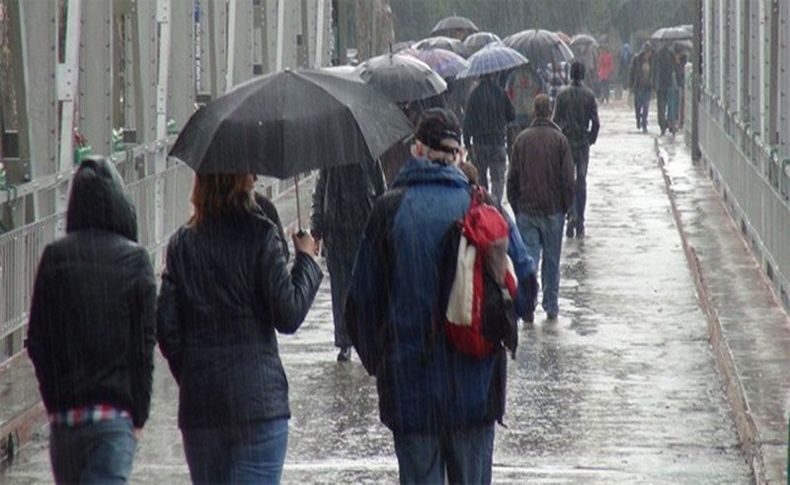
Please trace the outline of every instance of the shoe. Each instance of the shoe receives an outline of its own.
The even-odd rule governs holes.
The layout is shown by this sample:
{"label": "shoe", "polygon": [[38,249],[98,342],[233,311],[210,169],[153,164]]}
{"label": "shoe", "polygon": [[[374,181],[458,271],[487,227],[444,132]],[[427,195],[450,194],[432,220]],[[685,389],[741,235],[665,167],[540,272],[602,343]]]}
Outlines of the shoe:
{"label": "shoe", "polygon": [[637,130],[641,129],[641,124],[640,120],[637,120],[636,125],[637,123]]}
{"label": "shoe", "polygon": [[565,233],[567,238],[573,238],[574,236],[574,226],[573,224],[569,222],[567,225]]}
{"label": "shoe", "polygon": [[349,347],[342,347],[339,352],[337,356],[337,361],[340,362],[346,362],[350,360],[351,358],[351,348]]}
{"label": "shoe", "polygon": [[525,323],[530,324],[534,323],[534,311],[530,311],[525,315],[524,320]]}
{"label": "shoe", "polygon": [[666,127],[662,127],[660,131],[661,136],[664,136],[666,132]]}
{"label": "shoe", "polygon": [[556,321],[558,317],[557,313],[547,313],[547,320],[550,321]]}
{"label": "shoe", "polygon": [[576,238],[579,239],[583,239],[585,236],[585,228],[583,227],[581,227],[576,229]]}

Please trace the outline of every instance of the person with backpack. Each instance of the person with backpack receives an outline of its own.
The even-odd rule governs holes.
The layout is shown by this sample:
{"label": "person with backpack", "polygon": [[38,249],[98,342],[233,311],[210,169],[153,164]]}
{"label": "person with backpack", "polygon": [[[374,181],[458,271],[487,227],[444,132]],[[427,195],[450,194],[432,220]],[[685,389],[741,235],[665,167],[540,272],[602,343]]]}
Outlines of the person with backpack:
{"label": "person with backpack", "polygon": [[560,273],[560,264],[564,219],[573,202],[575,189],[574,174],[574,162],[570,144],[561,130],[551,119],[550,99],[545,95],[539,95],[535,100],[534,120],[531,126],[520,134],[516,140],[511,157],[512,161],[507,182],[508,198],[516,215],[516,221],[531,257],[537,263],[541,259],[541,283],[543,290],[542,306],[549,320],[556,320],[559,311],[558,300]]}
{"label": "person with backpack", "polygon": [[[416,130],[411,159],[405,165],[389,191],[377,200],[369,219],[357,257],[345,308],[345,322],[354,346],[367,372],[377,378],[380,419],[393,433],[401,483],[446,483],[490,483],[495,421],[502,422],[505,402],[506,350],[497,343],[484,357],[472,357],[456,349],[445,336],[446,315],[440,281],[442,251],[448,234],[470,210],[473,191],[467,178],[456,165],[463,157],[460,126],[452,114],[442,109],[431,109],[424,112]],[[515,309],[522,316],[528,306],[521,282],[534,272],[521,239],[510,237],[508,252],[519,281]]]}

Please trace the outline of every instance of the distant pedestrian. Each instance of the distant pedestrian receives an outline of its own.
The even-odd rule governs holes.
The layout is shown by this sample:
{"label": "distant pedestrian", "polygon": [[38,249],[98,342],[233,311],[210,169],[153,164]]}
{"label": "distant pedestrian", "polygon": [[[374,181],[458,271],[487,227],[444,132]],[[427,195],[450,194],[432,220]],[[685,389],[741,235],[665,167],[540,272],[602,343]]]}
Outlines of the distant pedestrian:
{"label": "distant pedestrian", "polygon": [[343,308],[356,254],[364,232],[366,222],[377,197],[384,193],[386,186],[383,173],[378,162],[368,161],[358,164],[353,164],[320,170],[313,197],[311,220],[311,233],[317,241],[323,241],[325,246],[328,270],[330,275],[334,329],[334,344],[339,350],[337,359],[340,363],[350,360],[352,344],[343,322]]}
{"label": "distant pedestrian", "polygon": [[129,480],[140,433],[149,415],[155,338],[155,310],[156,287],[152,265],[146,249],[137,243],[137,227],[134,206],[124,193],[123,181],[112,163],[100,158],[88,158],[82,162],[73,180],[66,218],[66,236],[45,247],[36,276],[28,330],[27,349],[34,366],[50,423],[50,457],[56,483],[122,483]]}
{"label": "distant pedestrian", "polygon": [[667,127],[674,137],[681,123],[682,101],[682,96],[685,60],[682,57],[683,54],[681,49],[676,49],[673,56],[674,66],[671,73],[669,86],[667,90]]}
{"label": "distant pedestrian", "polygon": [[633,54],[629,43],[625,42],[619,52],[618,65],[618,81],[622,86],[623,89],[630,89],[629,76],[629,72],[631,65]]}
{"label": "distant pedestrian", "polygon": [[600,127],[595,96],[583,83],[585,72],[584,64],[575,61],[571,66],[571,85],[562,91],[558,97],[554,112],[554,122],[559,126],[566,137],[572,150],[576,173],[575,182],[576,186],[574,201],[570,208],[568,225],[566,231],[566,237],[585,237],[585,215],[587,192],[586,180],[588,168],[590,146],[596,143]]}
{"label": "distant pedestrian", "polygon": [[[437,329],[436,307],[440,304],[438,268],[442,241],[449,228],[466,213],[470,203],[471,188],[466,176],[456,167],[462,150],[460,127],[451,114],[443,110],[428,110],[418,125],[412,150],[413,157],[404,167],[391,189],[375,203],[358,255],[346,306],[346,322],[357,352],[368,373],[376,376],[381,420],[393,433],[401,483],[437,484],[452,483],[486,484],[491,482],[494,424],[503,418],[505,400],[506,356],[503,348],[487,358],[471,359],[446,343]],[[533,270],[522,242],[511,239],[510,253],[520,279]],[[525,305],[518,306],[523,314]]]}
{"label": "distant pedestrian", "polygon": [[656,93],[657,114],[661,135],[664,135],[669,127],[667,119],[668,101],[669,91],[672,85],[673,74],[676,70],[675,54],[670,45],[665,45],[658,51],[653,59],[653,66],[652,70],[653,86]]}
{"label": "distant pedestrian", "polygon": [[641,129],[643,133],[647,133],[647,127],[650,101],[652,93],[652,47],[646,42],[639,53],[635,55],[631,64],[629,79],[629,84],[634,96],[634,101],[637,129]]}
{"label": "distant pedestrian", "polygon": [[[507,125],[515,119],[514,109],[503,88],[496,83],[496,75],[489,75],[483,77],[480,83],[472,92],[466,105],[463,132],[464,144],[471,148],[472,162],[478,169],[480,176],[480,185],[489,190],[497,203],[501,203],[504,191],[504,184],[507,161],[506,144],[506,133]],[[489,184],[489,170],[490,172],[490,187]]]}
{"label": "distant pedestrian", "polygon": [[279,230],[254,201],[253,191],[254,175],[197,174],[192,195],[194,216],[171,237],[166,253],[166,264],[157,305],[157,336],[160,347],[180,388],[178,419],[191,479],[194,483],[277,483],[280,479],[287,446],[289,410],[287,380],[278,352],[276,332],[293,333],[300,327],[318,290],[323,275],[314,258],[317,246],[311,235],[293,235],[296,253],[292,269],[288,271]]}
{"label": "distant pedestrian", "polygon": [[599,93],[600,98],[603,103],[608,103],[611,89],[611,81],[614,74],[614,62],[613,57],[607,46],[603,45],[600,50],[598,60],[598,71]]}
{"label": "distant pedestrian", "polygon": [[559,314],[558,299],[560,272],[560,259],[565,215],[571,206],[574,196],[574,178],[573,157],[570,145],[559,127],[551,121],[550,99],[544,95],[536,97],[533,123],[528,129],[522,132],[516,140],[511,157],[512,162],[508,176],[508,198],[516,215],[516,221],[531,258],[536,263],[541,260],[541,284],[543,291],[542,306],[549,320],[555,320]]}

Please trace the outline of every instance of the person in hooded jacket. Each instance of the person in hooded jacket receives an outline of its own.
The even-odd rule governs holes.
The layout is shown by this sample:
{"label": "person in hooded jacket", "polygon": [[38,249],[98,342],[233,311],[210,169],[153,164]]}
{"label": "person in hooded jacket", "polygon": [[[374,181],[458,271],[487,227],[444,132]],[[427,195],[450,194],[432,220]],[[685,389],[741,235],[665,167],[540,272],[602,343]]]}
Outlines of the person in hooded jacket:
{"label": "person in hooded jacket", "polygon": [[[506,357],[504,349],[481,359],[467,357],[448,344],[437,330],[439,295],[438,267],[443,238],[452,224],[465,214],[470,204],[471,188],[467,178],[456,165],[462,156],[460,125],[452,114],[439,108],[425,111],[418,126],[410,160],[405,165],[389,191],[377,200],[371,213],[357,257],[345,307],[345,319],[350,337],[367,372],[376,377],[379,400],[380,419],[393,433],[401,483],[490,483],[495,421],[503,421],[505,401]],[[522,283],[534,274],[534,269],[516,229],[512,230],[508,252],[514,264],[519,283],[516,311],[524,316],[528,303]]]}
{"label": "person in hooded jacket", "polygon": [[35,370],[50,423],[50,457],[56,483],[121,483],[129,480],[139,434],[149,416],[153,367],[153,347],[155,343],[155,307],[156,287],[152,265],[146,249],[137,243],[137,227],[134,207],[124,192],[123,181],[113,165],[103,158],[88,158],[82,162],[73,179],[66,217],[66,236],[48,245],[42,255],[35,281],[26,345]]}
{"label": "person in hooded jacket", "polygon": [[311,234],[315,239],[324,241],[328,270],[331,280],[331,289],[334,331],[334,345],[340,350],[336,359],[340,362],[348,361],[351,356],[351,341],[347,334],[343,320],[343,307],[356,253],[363,235],[366,222],[376,198],[385,192],[386,186],[380,164],[376,161],[366,161],[361,163],[323,169],[319,173],[312,199]]}
{"label": "person in hooded jacket", "polygon": [[157,305],[157,336],[160,347],[179,386],[178,423],[182,433],[187,463],[193,483],[276,483],[280,480],[287,446],[289,410],[287,380],[278,351],[276,332],[292,334],[300,327],[313,301],[323,276],[315,258],[317,245],[309,234],[297,234],[292,238],[296,252],[292,269],[288,271],[278,229],[254,201],[253,188],[254,176],[250,174],[197,174],[192,196],[193,217],[171,237],[166,253],[166,264]]}

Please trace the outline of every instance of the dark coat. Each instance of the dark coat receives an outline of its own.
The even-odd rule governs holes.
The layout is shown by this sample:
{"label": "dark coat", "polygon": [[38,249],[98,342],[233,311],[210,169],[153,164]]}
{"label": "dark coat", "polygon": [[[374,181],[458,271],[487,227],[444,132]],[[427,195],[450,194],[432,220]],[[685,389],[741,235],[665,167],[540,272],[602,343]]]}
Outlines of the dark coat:
{"label": "dark coat", "polygon": [[654,69],[652,61],[648,61],[649,69],[649,73],[647,76],[643,71],[642,66],[645,62],[645,56],[647,55],[647,51],[643,50],[632,58],[629,75],[629,87],[634,91],[638,89],[652,88],[652,73]]}
{"label": "dark coat", "polygon": [[[438,269],[442,240],[450,226],[466,212],[470,202],[470,187],[467,179],[456,167],[433,164],[426,160],[411,159],[404,167],[390,191],[377,200],[367,226],[357,258],[345,309],[346,324],[355,347],[366,370],[376,376],[381,421],[392,430],[407,432],[432,432],[491,423],[502,419],[505,402],[506,357],[504,350],[484,359],[469,358],[448,345],[437,331],[436,313],[439,302]],[[527,277],[534,270],[521,242],[521,247],[514,248],[522,257],[511,253],[518,275]],[[511,244],[519,244],[512,237]]]}
{"label": "dark coat", "polygon": [[675,55],[672,49],[668,46],[664,46],[653,56],[653,66],[652,70],[653,84],[655,91],[660,92],[668,90],[671,86],[672,82],[672,73],[677,70],[677,65],[675,61]]}
{"label": "dark coat", "polygon": [[571,148],[575,150],[589,147],[596,142],[600,126],[597,109],[597,103],[594,93],[579,82],[575,82],[562,90],[557,97],[554,114],[554,121],[560,128],[567,138]]}
{"label": "dark coat", "polygon": [[463,132],[464,144],[468,147],[473,145],[504,146],[506,142],[506,126],[516,118],[514,108],[502,87],[489,78],[485,78],[472,92],[466,105],[463,123]]}
{"label": "dark coat", "polygon": [[196,227],[184,226],[175,233],[168,244],[165,269],[157,306],[157,328],[160,347],[180,388],[178,425],[182,428],[214,427],[243,424],[267,419],[290,416],[287,379],[279,356],[275,331],[293,334],[302,323],[313,301],[323,275],[313,258],[303,252],[296,255],[292,271],[288,272],[277,227],[256,208],[252,211],[230,210],[220,216],[210,217]]}
{"label": "dark coat", "polygon": [[34,365],[44,403],[49,413],[98,404],[108,404],[130,412],[135,427],[141,428],[148,418],[151,392],[155,335],[154,314],[156,287],[152,266],[147,251],[135,242],[137,229],[134,207],[123,191],[123,182],[112,164],[100,159],[85,160],[74,178],[67,214],[67,236],[45,247],[36,277],[27,338],[28,353]]}
{"label": "dark coat", "polygon": [[507,180],[507,196],[516,214],[521,213],[537,216],[542,216],[568,212],[575,193],[574,166],[572,153],[569,143],[557,125],[545,118],[538,118],[532,123],[531,127],[523,131],[516,139],[511,156]]}

